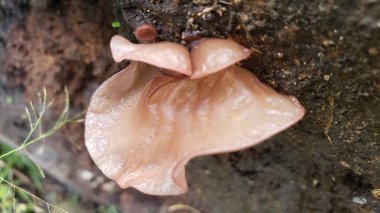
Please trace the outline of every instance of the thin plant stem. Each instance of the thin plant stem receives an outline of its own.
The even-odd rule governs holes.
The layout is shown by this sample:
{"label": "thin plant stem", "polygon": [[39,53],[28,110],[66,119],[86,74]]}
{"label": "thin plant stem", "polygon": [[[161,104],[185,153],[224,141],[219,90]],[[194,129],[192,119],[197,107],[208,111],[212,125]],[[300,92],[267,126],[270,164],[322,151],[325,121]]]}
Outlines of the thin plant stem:
{"label": "thin plant stem", "polygon": [[[48,102],[46,105],[46,90],[43,90],[43,95],[39,94],[40,98],[40,102],[42,105],[38,114],[38,118],[36,120],[33,124],[30,111],[26,108],[26,113],[29,121],[32,128],[23,142],[19,147],[12,150],[4,154],[0,155],[0,159],[1,159],[9,155],[21,150],[34,143],[44,139],[52,135],[56,132],[62,127],[68,123],[77,122],[81,122],[82,120],[75,117],[73,118],[69,118],[69,111],[70,105],[68,91],[65,87],[65,103],[61,113],[55,124],[48,130],[44,132],[39,133],[37,137],[31,139],[34,133],[40,125],[43,117],[47,109],[49,109],[54,102]],[[31,107],[31,110],[35,115],[35,111],[34,107]]]}
{"label": "thin plant stem", "polygon": [[[58,118],[52,126],[47,130],[43,132],[42,121],[45,114],[49,108],[53,105],[53,101],[47,102],[47,92],[46,88],[43,88],[42,93],[38,93],[38,112],[31,101],[29,104],[29,109],[27,106],[25,109],[30,128],[30,130],[26,137],[20,146],[4,154],[0,155],[0,159],[1,159],[14,153],[24,149],[29,146],[39,141],[43,140],[57,132],[61,128],[68,123],[74,123],[83,122],[82,115],[78,115],[71,118],[69,118],[69,111],[70,107],[69,96],[66,86],[64,90],[65,94],[65,100],[63,108]],[[49,213],[51,207],[55,208],[65,213],[68,212],[47,202],[25,190],[8,181],[2,177],[0,177],[0,181],[12,186],[14,195],[16,189],[24,193],[33,198],[33,202],[34,201],[38,200],[47,205],[46,206]],[[16,209],[16,200],[13,195],[9,195],[10,191],[7,191],[6,198],[10,196],[13,198],[13,208]],[[36,164],[37,167],[43,179],[45,176],[40,166]]]}
{"label": "thin plant stem", "polygon": [[[48,202],[36,196],[22,188],[17,186],[1,177],[0,176],[0,181],[5,183],[11,186],[14,190],[18,189],[17,190],[26,194],[34,199],[39,201],[43,203],[49,207],[52,207],[61,211],[61,212],[68,213],[68,212],[63,209]],[[14,207],[15,209],[15,205],[14,203]]]}

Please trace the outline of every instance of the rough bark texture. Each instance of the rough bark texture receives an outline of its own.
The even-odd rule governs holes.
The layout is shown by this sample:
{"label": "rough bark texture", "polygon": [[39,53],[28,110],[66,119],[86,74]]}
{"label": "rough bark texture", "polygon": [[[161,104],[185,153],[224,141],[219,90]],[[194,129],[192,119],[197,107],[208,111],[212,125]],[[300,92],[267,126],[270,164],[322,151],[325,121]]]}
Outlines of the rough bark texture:
{"label": "rough bark texture", "polygon": [[[187,44],[182,35],[195,36],[199,33],[205,37],[226,37],[231,38],[252,49],[256,53],[242,65],[278,91],[298,97],[307,110],[304,120],[294,127],[254,148],[226,156],[198,158],[192,161],[188,167],[189,193],[183,196],[157,199],[142,195],[132,190],[125,191],[119,196],[120,208],[134,212],[158,212],[170,205],[181,202],[191,205],[204,212],[380,212],[380,200],[370,191],[380,188],[379,91],[380,61],[380,2],[375,0],[336,0],[314,1],[289,0],[279,1],[232,1],[186,0],[162,1],[120,0],[113,5],[121,12],[125,20],[121,33],[132,38],[131,31],[142,22],[151,23],[157,28],[160,40],[174,41]],[[107,42],[113,30],[109,27],[113,12],[105,10],[106,1],[98,1],[91,5],[84,1],[52,1],[43,8],[32,7],[25,1],[3,1],[0,5],[0,19],[1,101],[8,95],[16,96],[26,91],[28,95],[35,93],[38,88],[47,85],[54,95],[58,94],[64,84],[68,84],[78,107],[88,103],[87,95],[93,91],[94,85],[113,73]],[[25,128],[21,123],[26,121],[13,121],[14,117],[2,115],[2,126],[10,132]],[[366,198],[366,203],[361,205],[352,201],[356,197]],[[77,151],[83,155],[87,154],[85,150]],[[83,143],[78,137],[76,144]],[[1,109],[7,105],[2,102]]]}

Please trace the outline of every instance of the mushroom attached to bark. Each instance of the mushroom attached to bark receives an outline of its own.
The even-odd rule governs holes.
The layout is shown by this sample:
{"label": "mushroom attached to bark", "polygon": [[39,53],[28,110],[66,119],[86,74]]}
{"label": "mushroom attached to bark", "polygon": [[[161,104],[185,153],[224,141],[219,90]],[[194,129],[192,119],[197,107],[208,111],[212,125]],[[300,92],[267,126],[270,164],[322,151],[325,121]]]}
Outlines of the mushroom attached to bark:
{"label": "mushroom attached to bark", "polygon": [[[114,180],[123,188],[133,187],[147,194],[160,195],[175,195],[184,193],[188,190],[185,175],[185,165],[192,157],[204,155],[236,151],[255,145],[294,124],[303,117],[304,110],[296,98],[279,94],[268,86],[263,84],[249,71],[233,64],[249,56],[247,49],[232,41],[220,39],[205,39],[197,44],[197,48],[191,51],[191,56],[176,44],[170,42],[150,44],[133,44],[116,35],[112,40],[111,45],[115,61],[126,59],[133,60],[127,68],[116,74],[101,85],[93,95],[86,117],[86,145],[92,158],[105,175]],[[162,68],[188,75],[176,77],[166,75],[161,73]],[[217,57],[212,50],[222,54],[222,58]],[[188,64],[183,65],[178,61],[183,61]],[[192,61],[193,68],[189,70]]]}
{"label": "mushroom attached to bark", "polygon": [[150,24],[146,23],[143,23],[136,27],[135,31],[134,32],[135,37],[141,42],[149,42],[155,40],[157,36],[157,32],[155,28]]}

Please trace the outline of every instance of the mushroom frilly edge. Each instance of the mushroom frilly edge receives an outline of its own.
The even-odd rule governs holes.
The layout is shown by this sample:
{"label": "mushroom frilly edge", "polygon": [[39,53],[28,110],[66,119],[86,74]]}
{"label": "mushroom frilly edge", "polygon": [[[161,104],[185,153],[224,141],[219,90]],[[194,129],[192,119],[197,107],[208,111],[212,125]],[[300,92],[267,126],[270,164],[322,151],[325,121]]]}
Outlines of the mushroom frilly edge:
{"label": "mushroom frilly edge", "polygon": [[295,97],[280,94],[261,82],[249,71],[234,64],[249,57],[250,50],[231,40],[223,39],[205,38],[195,42],[190,52],[182,45],[170,42],[161,42],[145,44],[134,44],[120,36],[114,36],[111,41],[111,48],[113,57],[117,63],[126,59],[132,61],[127,67],[104,82],[94,93],[89,105],[85,121],[85,141],[87,149],[95,163],[106,176],[116,181],[122,188],[133,187],[144,193],[155,195],[176,195],[185,193],[188,189],[185,173],[185,165],[192,158],[198,156],[236,151],[253,146],[286,129],[301,119],[304,114],[304,109]]}

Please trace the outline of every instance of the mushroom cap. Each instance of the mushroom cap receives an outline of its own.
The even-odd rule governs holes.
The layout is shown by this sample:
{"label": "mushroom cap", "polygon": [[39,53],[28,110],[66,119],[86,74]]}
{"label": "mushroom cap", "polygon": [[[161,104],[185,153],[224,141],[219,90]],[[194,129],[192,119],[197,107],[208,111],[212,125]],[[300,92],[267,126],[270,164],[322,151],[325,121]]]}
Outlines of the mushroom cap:
{"label": "mushroom cap", "polygon": [[90,154],[97,165],[105,175],[114,180],[122,187],[133,187],[145,193],[155,195],[175,195],[184,193],[188,190],[185,175],[185,164],[192,158],[196,156],[240,150],[257,144],[292,125],[302,118],[305,111],[296,98],[279,94],[269,87],[263,84],[251,73],[247,70],[236,66],[231,66],[224,70],[200,79],[194,79],[165,76],[159,73],[159,68],[140,62],[132,62],[126,69],[116,74],[101,85],[96,91],[93,96],[87,112],[85,126],[85,142]]}
{"label": "mushroom cap", "polygon": [[251,53],[251,51],[232,40],[225,39],[209,38],[205,38],[193,42],[191,52],[190,54],[193,67],[193,73],[191,78],[196,79],[201,78],[205,76],[222,70],[243,60],[249,57]]}
{"label": "mushroom cap", "polygon": [[155,28],[150,24],[146,23],[145,23],[136,27],[136,28],[134,32],[135,37],[141,42],[146,42],[154,40],[157,36],[157,32]]}
{"label": "mushroom cap", "polygon": [[111,39],[110,45],[113,57],[116,62],[120,62],[125,59],[127,60],[144,62],[158,67],[177,72],[181,74],[188,75],[192,75],[192,68],[189,51],[182,45],[171,42],[161,42],[146,44],[136,44],[132,43],[128,40],[121,36],[117,35]]}

